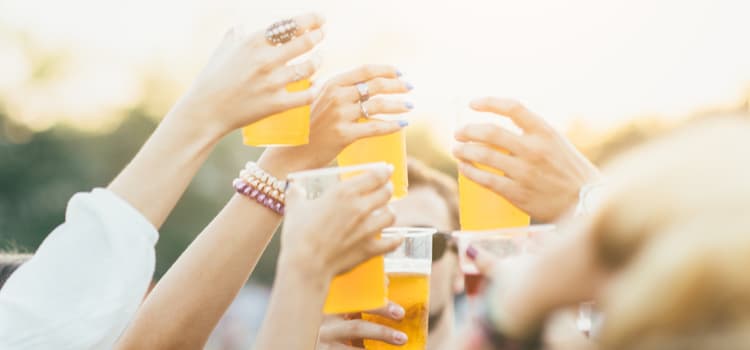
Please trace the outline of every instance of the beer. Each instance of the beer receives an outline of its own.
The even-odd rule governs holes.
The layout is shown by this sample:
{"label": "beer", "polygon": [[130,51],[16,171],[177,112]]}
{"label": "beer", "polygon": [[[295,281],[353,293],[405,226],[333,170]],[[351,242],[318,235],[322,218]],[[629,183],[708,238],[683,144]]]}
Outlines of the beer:
{"label": "beer", "polygon": [[[332,281],[323,311],[329,314],[336,314],[358,312],[366,310],[379,308],[387,304],[386,294],[384,260],[383,256],[377,256],[357,266],[346,273],[336,276]],[[328,189],[364,172],[384,168],[385,164],[378,164],[372,163],[349,167],[338,167],[297,172],[288,175],[289,184],[304,190],[304,199],[313,200],[324,194]],[[295,244],[306,244],[306,242],[295,242]],[[338,242],[330,242],[335,245]]]}
{"label": "beer", "polygon": [[[400,130],[391,134],[366,138],[356,141],[347,147],[338,155],[337,160],[339,166],[347,166],[365,163],[380,162],[385,162],[393,165],[394,170],[390,180],[394,190],[393,197],[395,199],[401,198],[407,194],[408,180],[406,166],[406,157],[405,134],[404,130]],[[361,118],[359,122],[371,122],[367,119]]]}
{"label": "beer", "polygon": [[[305,105],[288,110],[265,118],[247,126],[242,129],[243,143],[250,146],[264,146],[283,145],[288,146],[303,145],[309,143],[310,113],[310,105]],[[291,83],[286,86],[287,92],[296,92],[305,90],[311,87],[311,83],[309,79],[303,79],[296,82]]]}
{"label": "beer", "polygon": [[388,273],[388,299],[404,307],[405,315],[401,322],[371,314],[363,314],[363,319],[393,328],[406,334],[408,338],[407,343],[401,346],[396,346],[373,340],[364,340],[365,349],[376,350],[425,350],[428,333],[429,303],[429,274],[406,272]]}
{"label": "beer", "polygon": [[[530,224],[530,217],[501,196],[467,178],[463,175],[459,174],[458,182],[459,184],[459,209],[461,230],[474,231],[527,226]],[[476,164],[477,167],[483,170],[489,171],[499,175],[504,175],[499,171],[480,164]]]}
{"label": "beer", "polygon": [[324,305],[324,313],[331,314],[338,314],[356,312],[374,309],[384,306],[387,302],[384,272],[384,261],[382,255],[371,259],[344,274],[335,277],[331,283],[328,295]]}

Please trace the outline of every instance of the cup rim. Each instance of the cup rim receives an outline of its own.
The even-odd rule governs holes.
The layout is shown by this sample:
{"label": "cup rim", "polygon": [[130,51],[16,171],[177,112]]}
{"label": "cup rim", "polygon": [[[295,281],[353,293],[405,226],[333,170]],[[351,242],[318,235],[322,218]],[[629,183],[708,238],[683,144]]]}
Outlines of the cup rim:
{"label": "cup rim", "polygon": [[481,230],[463,230],[453,231],[451,235],[456,239],[467,238],[474,238],[486,236],[503,236],[510,237],[530,233],[547,233],[557,231],[557,226],[553,224],[538,224],[536,225],[532,225],[517,227],[499,229]]}
{"label": "cup rim", "polygon": [[352,172],[369,170],[373,170],[382,167],[386,167],[389,165],[384,162],[375,162],[371,163],[367,163],[342,167],[338,166],[321,168],[294,172],[287,175],[287,180],[291,182],[297,179],[309,177],[317,177],[348,172]]}
{"label": "cup rim", "polygon": [[381,235],[383,237],[387,237],[402,236],[408,238],[428,236],[432,237],[431,236],[438,232],[436,228],[422,227],[415,227],[401,226],[399,227],[389,227],[382,230]]}

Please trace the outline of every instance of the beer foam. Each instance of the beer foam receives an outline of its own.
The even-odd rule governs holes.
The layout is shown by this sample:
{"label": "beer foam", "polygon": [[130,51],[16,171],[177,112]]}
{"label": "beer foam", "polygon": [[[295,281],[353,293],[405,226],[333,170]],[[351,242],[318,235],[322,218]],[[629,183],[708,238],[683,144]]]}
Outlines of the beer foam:
{"label": "beer foam", "polygon": [[410,260],[401,258],[397,259],[391,259],[385,258],[385,273],[405,273],[426,274],[430,274],[431,270],[431,261],[427,260]]}

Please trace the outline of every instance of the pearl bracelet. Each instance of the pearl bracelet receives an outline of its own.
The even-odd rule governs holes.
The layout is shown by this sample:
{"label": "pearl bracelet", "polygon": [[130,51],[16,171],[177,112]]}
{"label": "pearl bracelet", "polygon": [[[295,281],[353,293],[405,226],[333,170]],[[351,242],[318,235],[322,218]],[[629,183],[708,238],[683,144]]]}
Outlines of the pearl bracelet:
{"label": "pearl bracelet", "polygon": [[243,170],[240,172],[239,177],[234,180],[232,184],[236,192],[255,200],[255,201],[280,215],[284,214],[285,201],[284,190],[286,185],[286,181],[282,181],[269,174],[262,169],[254,162],[248,162]]}

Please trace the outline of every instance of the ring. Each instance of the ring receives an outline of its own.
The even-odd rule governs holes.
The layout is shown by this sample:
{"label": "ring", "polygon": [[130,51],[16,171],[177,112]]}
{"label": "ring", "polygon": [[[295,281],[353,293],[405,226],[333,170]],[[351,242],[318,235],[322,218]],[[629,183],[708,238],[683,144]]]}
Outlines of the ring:
{"label": "ring", "polygon": [[369,93],[369,89],[367,84],[365,83],[359,83],[355,85],[357,89],[360,97],[360,102],[364,102],[368,100],[370,96]]}
{"label": "ring", "polygon": [[364,105],[363,101],[359,101],[359,103],[360,109],[362,113],[365,118],[369,118],[369,114],[367,110]]}
{"label": "ring", "polygon": [[297,24],[293,19],[286,19],[274,23],[266,29],[265,35],[266,39],[270,44],[274,45],[278,45],[283,44],[290,41],[296,36]]}
{"label": "ring", "polygon": [[299,67],[300,66],[296,65],[293,67],[294,73],[294,82],[297,82],[303,79],[304,75],[303,74],[299,72]]}

